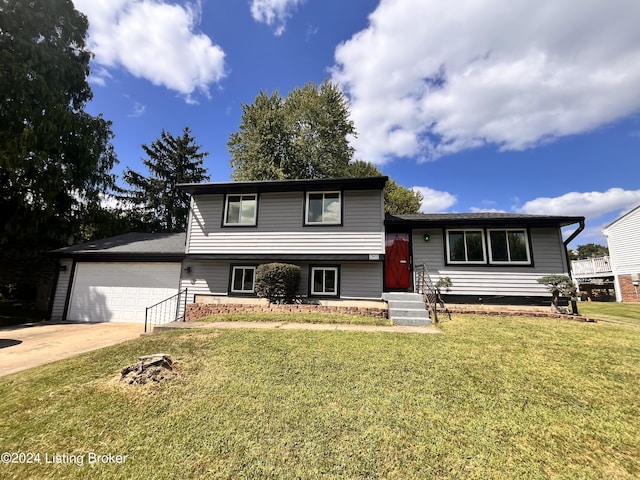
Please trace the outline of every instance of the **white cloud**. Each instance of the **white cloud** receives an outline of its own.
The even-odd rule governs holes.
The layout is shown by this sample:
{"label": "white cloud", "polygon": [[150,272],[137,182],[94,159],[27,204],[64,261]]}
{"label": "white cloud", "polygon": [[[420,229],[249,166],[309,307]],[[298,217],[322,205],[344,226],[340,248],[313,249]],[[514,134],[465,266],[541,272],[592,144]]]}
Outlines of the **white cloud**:
{"label": "white cloud", "polygon": [[415,186],[410,189],[419,192],[423,195],[420,211],[424,213],[436,213],[445,212],[457,202],[457,197],[447,192],[435,190],[428,187],[419,186]]}
{"label": "white cloud", "polygon": [[112,76],[107,69],[101,67],[96,68],[92,68],[90,75],[88,79],[89,82],[95,85],[101,86],[105,86],[107,82]]}
{"label": "white cloud", "polygon": [[501,209],[491,208],[475,207],[471,207],[470,210],[473,213],[506,213],[506,211]]}
{"label": "white cloud", "polygon": [[274,34],[279,37],[285,30],[286,22],[292,15],[294,9],[304,1],[302,0],[252,0],[250,6],[252,18],[257,22],[264,23],[275,28]]}
{"label": "white cloud", "polygon": [[502,0],[461,0],[454,2],[435,0],[383,0],[369,18],[369,26],[338,46],[335,52],[336,64],[332,71],[333,80],[340,83],[350,100],[352,116],[360,135],[354,141],[358,157],[380,164],[394,156],[416,157],[425,160],[489,144],[496,145],[502,150],[522,150],[565,136],[587,132],[640,110],[640,38],[636,21],[640,16],[640,2],[625,0],[575,2],[548,0],[506,2]]}
{"label": "white cloud", "polygon": [[554,215],[584,216],[590,219],[596,219],[608,213],[632,208],[640,203],[640,190],[625,190],[621,188],[612,188],[604,192],[572,192],[556,197],[542,197],[527,202],[521,207],[514,209],[520,213]]}
{"label": "white cloud", "polygon": [[135,102],[133,108],[132,112],[127,115],[129,117],[134,118],[142,116],[145,112],[146,110],[146,106],[138,102]]}
{"label": "white cloud", "polygon": [[[73,0],[76,8],[86,14],[89,20],[89,48],[95,55],[94,62],[104,68],[123,68],[136,77],[145,79],[156,85],[165,87],[182,95],[189,101],[193,102],[193,95],[197,92],[208,97],[210,85],[224,78],[224,51],[218,46],[213,44],[209,37],[195,30],[199,21],[199,3],[172,4],[159,0],[112,0],[106,1],[84,0]],[[99,75],[93,81],[99,85],[104,84],[108,75]]]}

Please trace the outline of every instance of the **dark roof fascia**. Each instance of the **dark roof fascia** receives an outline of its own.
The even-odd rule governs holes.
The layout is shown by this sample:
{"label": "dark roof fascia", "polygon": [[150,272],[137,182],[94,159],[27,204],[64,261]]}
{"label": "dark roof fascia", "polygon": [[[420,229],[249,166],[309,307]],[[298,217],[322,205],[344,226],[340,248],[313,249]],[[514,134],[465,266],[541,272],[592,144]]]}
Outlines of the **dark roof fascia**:
{"label": "dark roof fascia", "polygon": [[49,252],[50,256],[58,258],[69,258],[79,262],[121,262],[125,263],[138,262],[182,262],[186,254],[166,253],[157,252],[153,253],[111,253],[98,251],[96,252]]}
{"label": "dark roof fascia", "polygon": [[577,216],[522,216],[518,215],[508,216],[477,216],[473,214],[443,214],[430,216],[426,213],[423,218],[407,218],[400,216],[386,215],[385,222],[385,226],[405,226],[413,228],[427,228],[457,226],[478,226],[501,227],[510,227],[514,226],[523,227],[563,227],[574,224],[584,222],[585,218]]}
{"label": "dark roof fascia", "polygon": [[382,190],[388,179],[387,175],[377,177],[367,177],[311,179],[275,180],[240,182],[200,183],[178,184],[179,188],[193,195],[206,194],[221,194],[299,191],[320,190],[370,190],[375,189]]}

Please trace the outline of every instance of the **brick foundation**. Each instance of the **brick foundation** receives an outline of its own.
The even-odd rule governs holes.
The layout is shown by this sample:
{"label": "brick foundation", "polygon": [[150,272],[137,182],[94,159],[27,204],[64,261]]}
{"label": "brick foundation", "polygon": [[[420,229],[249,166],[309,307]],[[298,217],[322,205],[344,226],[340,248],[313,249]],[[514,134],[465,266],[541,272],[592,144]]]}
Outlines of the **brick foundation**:
{"label": "brick foundation", "polygon": [[223,314],[246,313],[274,313],[285,314],[308,313],[332,313],[367,316],[377,318],[388,318],[388,310],[384,308],[361,307],[349,306],[335,306],[302,304],[286,305],[273,304],[269,305],[259,304],[215,304],[193,303],[187,305],[186,312],[186,321],[195,321],[201,318]]}
{"label": "brick foundation", "polygon": [[622,302],[635,303],[640,303],[640,287],[636,288],[633,284],[632,274],[627,274],[625,275],[618,275],[618,282],[620,290],[620,294]]}

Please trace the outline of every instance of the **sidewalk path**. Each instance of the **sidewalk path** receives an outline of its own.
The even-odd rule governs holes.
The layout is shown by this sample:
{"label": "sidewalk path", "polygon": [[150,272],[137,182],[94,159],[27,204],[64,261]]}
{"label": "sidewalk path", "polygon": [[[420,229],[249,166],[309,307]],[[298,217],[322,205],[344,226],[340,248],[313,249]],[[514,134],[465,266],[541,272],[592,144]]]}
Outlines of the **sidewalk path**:
{"label": "sidewalk path", "polygon": [[291,322],[255,322],[235,321],[233,322],[176,322],[154,327],[153,333],[157,333],[177,329],[207,328],[216,329],[237,329],[241,328],[250,329],[277,329],[290,330],[341,331],[380,332],[395,333],[404,333],[433,334],[440,333],[439,329],[432,325],[426,326],[402,326],[398,325],[390,326],[339,324],[297,323]]}

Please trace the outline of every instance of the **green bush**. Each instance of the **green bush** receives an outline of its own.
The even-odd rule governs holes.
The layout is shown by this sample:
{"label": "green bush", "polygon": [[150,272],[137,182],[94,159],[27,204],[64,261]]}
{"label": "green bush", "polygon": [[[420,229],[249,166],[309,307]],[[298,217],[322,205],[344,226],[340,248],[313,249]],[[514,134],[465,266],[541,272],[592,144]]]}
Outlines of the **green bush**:
{"label": "green bush", "polygon": [[554,311],[558,311],[559,298],[561,295],[576,301],[577,290],[571,278],[566,275],[555,274],[551,275],[543,276],[536,281],[541,284],[546,285],[549,291],[552,295],[552,308]]}
{"label": "green bush", "polygon": [[266,298],[273,303],[292,303],[298,293],[300,281],[300,267],[296,265],[281,263],[271,263],[259,265],[256,271],[256,292],[258,296]]}

